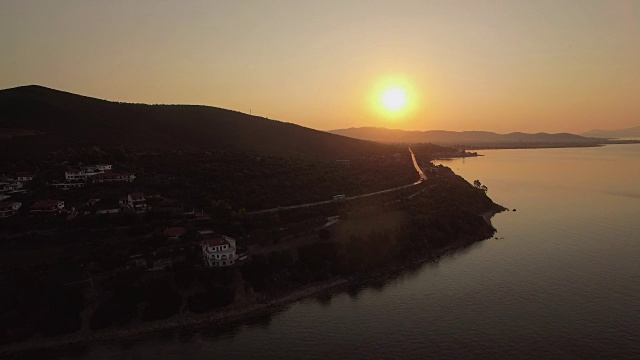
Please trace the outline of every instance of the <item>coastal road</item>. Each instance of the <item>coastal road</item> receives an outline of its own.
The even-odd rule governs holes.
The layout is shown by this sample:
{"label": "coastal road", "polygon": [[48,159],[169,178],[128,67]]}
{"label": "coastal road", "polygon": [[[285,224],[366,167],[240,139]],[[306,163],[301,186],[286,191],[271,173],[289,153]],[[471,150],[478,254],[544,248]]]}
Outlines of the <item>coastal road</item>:
{"label": "coastal road", "polygon": [[419,166],[415,157],[415,155],[409,146],[409,151],[410,151],[413,163],[416,170],[420,176],[420,180],[414,184],[417,184],[423,181],[427,180],[427,176],[425,175],[423,171]]}
{"label": "coastal road", "polygon": [[[427,177],[419,166],[416,159],[415,155],[409,146],[408,149],[411,155],[413,164],[420,177],[418,181],[410,184],[370,193],[347,197],[339,201],[347,201],[393,192],[419,185],[427,179]],[[338,201],[335,200],[327,200],[323,201],[303,204],[290,206],[283,206],[269,209],[247,212],[247,214],[251,215],[271,213],[283,210],[287,210],[305,208],[333,203]]]}

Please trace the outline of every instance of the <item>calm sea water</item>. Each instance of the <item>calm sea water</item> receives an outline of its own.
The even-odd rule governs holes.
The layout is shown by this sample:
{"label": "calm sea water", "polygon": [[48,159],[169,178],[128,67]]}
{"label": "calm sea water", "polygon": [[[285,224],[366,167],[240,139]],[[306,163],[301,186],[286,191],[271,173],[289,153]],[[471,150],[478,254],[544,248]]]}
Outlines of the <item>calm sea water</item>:
{"label": "calm sea water", "polygon": [[220,334],[206,332],[155,334],[110,344],[91,345],[62,355],[69,359],[337,359],[345,358],[364,359],[554,358],[559,359],[640,358],[640,145],[622,145],[597,148],[481,151],[486,156],[442,162],[470,181],[478,179],[489,188],[489,194],[496,202],[515,210],[494,216],[493,223],[498,230],[497,238],[484,241],[391,281],[379,288],[365,288],[356,293],[335,295],[330,301],[306,300],[257,324],[242,326]]}

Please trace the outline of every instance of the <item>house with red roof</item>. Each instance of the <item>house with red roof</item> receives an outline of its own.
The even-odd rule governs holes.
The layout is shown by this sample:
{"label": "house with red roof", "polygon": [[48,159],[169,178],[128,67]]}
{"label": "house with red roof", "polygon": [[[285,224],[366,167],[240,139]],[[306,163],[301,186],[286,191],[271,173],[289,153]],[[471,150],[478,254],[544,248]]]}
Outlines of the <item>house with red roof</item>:
{"label": "house with red roof", "polygon": [[64,201],[60,200],[42,200],[44,201],[39,201],[30,206],[29,209],[30,213],[42,213],[49,214],[56,213],[60,212],[64,210]]}
{"label": "house with red roof", "polygon": [[169,227],[171,228],[166,228],[163,232],[164,235],[169,239],[176,240],[186,233],[186,228],[182,227]]}

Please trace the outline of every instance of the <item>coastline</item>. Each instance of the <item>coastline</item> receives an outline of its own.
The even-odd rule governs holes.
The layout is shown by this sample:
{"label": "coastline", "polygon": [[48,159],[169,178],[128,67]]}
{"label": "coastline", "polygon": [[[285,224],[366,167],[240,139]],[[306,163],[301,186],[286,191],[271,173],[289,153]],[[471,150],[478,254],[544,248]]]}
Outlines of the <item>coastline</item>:
{"label": "coastline", "polygon": [[[363,286],[389,280],[407,271],[416,269],[428,263],[436,262],[445,255],[467,247],[475,243],[490,239],[492,235],[478,239],[467,238],[440,249],[434,253],[411,260],[407,264],[397,265],[391,265],[374,273],[347,277],[337,277],[324,282],[316,283],[300,288],[273,298],[264,303],[254,303],[248,306],[240,303],[221,310],[203,314],[187,313],[178,314],[166,319],[147,323],[139,323],[118,328],[92,331],[86,330],[71,334],[48,338],[40,337],[20,342],[0,345],[0,356],[6,356],[23,352],[36,352],[46,350],[62,350],[66,347],[73,347],[86,344],[125,339],[155,332],[203,327],[211,328],[221,328],[236,324],[241,324],[255,318],[276,313],[286,309],[299,301],[312,298],[322,294],[327,294],[331,295],[341,293],[354,286]],[[480,214],[489,225],[493,228],[490,220],[495,214],[507,210],[499,205],[487,212]]]}

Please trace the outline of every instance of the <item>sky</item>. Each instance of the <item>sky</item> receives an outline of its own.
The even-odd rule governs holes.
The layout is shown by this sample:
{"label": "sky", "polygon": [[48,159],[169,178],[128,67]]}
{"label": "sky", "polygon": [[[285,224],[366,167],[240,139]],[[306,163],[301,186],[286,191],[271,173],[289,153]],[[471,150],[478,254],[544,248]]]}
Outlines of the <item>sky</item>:
{"label": "sky", "polygon": [[[411,130],[481,130],[501,132],[579,132],[595,129],[611,129],[640,125],[640,0],[511,0],[476,0],[316,1],[254,0],[232,1],[202,0],[163,1],[33,0],[1,0],[0,5],[0,89],[33,84],[110,100],[154,104],[200,104],[226,108],[322,130],[366,126],[379,126]],[[381,94],[391,86],[405,92],[407,107],[397,112],[387,111],[382,105]]]}

